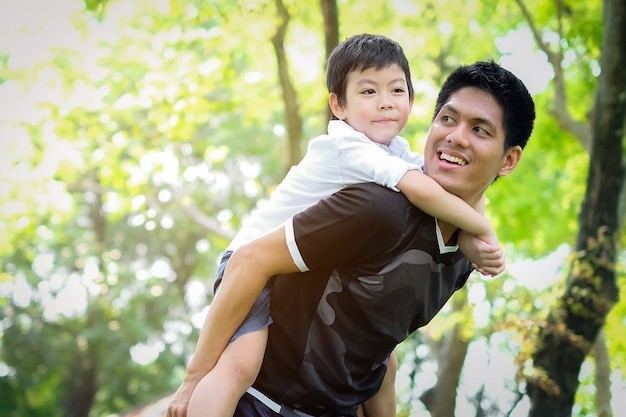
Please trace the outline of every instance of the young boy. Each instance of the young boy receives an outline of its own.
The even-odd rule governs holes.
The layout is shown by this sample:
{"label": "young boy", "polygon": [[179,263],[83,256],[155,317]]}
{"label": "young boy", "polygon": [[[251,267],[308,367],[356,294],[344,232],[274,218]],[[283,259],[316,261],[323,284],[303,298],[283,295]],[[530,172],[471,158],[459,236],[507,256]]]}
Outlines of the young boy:
{"label": "young boy", "polygon": [[[492,227],[483,215],[456,196],[448,193],[433,180],[421,172],[423,157],[411,152],[407,141],[398,135],[407,122],[414,98],[408,62],[401,48],[395,41],[380,35],[363,34],[348,38],[333,51],[328,60],[327,79],[330,106],[335,117],[328,124],[328,134],[310,140],[306,156],[298,165],[294,166],[265,203],[253,211],[227,249],[218,270],[215,286],[217,291],[231,253],[244,244],[282,224],[295,214],[348,185],[363,182],[374,182],[404,193],[411,202],[426,213],[458,226],[467,234],[459,242],[467,256],[482,274],[496,274],[504,269],[504,259]],[[269,288],[266,287],[245,320],[221,355],[213,369],[207,369],[207,373],[193,390],[188,406],[187,417],[232,416],[238,400],[255,380],[263,358],[269,323]],[[394,373],[397,359],[391,355],[388,371],[379,393],[365,403],[359,413],[368,417],[395,417]],[[452,155],[443,154],[439,158],[463,165],[463,160]]]}

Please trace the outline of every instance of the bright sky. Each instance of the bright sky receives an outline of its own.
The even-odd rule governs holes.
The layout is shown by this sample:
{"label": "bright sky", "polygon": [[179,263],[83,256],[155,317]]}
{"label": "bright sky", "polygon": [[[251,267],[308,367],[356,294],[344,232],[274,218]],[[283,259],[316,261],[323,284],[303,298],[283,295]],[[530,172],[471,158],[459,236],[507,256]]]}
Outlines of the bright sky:
{"label": "bright sky", "polygon": [[552,67],[548,63],[545,53],[538,51],[535,42],[529,29],[525,28],[510,30],[506,37],[500,38],[495,41],[497,47],[503,55],[500,60],[500,64],[519,77],[525,84],[531,94],[535,94],[544,91],[554,74]]}

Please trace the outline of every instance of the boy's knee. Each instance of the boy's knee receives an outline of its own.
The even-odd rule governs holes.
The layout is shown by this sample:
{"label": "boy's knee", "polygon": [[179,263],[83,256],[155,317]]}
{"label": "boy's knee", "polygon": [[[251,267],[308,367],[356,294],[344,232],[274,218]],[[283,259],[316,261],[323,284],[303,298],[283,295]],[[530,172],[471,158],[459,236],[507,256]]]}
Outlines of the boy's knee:
{"label": "boy's knee", "polygon": [[260,369],[263,359],[267,337],[267,330],[265,329],[259,332],[248,333],[236,339],[225,351],[222,357],[230,375],[237,386],[248,388],[255,381]]}
{"label": "boy's knee", "polygon": [[260,369],[261,361],[254,358],[241,358],[240,356],[239,360],[232,361],[230,365],[232,375],[237,385],[249,387],[255,381]]}

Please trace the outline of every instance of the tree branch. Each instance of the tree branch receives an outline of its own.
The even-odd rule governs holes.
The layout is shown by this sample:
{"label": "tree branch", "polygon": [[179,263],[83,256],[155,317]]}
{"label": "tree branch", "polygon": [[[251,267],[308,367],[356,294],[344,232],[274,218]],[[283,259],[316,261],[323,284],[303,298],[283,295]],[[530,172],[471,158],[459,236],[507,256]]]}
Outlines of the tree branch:
{"label": "tree branch", "polygon": [[[561,129],[570,133],[578,140],[586,151],[590,154],[591,148],[591,128],[589,123],[582,122],[574,119],[567,108],[567,96],[565,79],[563,69],[561,65],[563,54],[561,47],[559,45],[556,51],[552,50],[548,44],[544,42],[541,30],[538,28],[523,0],[515,0],[519,7],[526,21],[540,50],[544,52],[547,56],[548,60],[554,71],[554,99],[551,111]],[[560,7],[558,7],[558,17],[559,27],[557,31],[559,39],[563,38],[561,27],[561,18]]]}
{"label": "tree branch", "polygon": [[231,241],[234,236],[234,233],[224,230],[216,220],[210,217],[205,214],[199,209],[195,203],[191,202],[188,202],[184,204],[183,203],[182,208],[187,215],[199,225],[206,229],[208,231]]}
{"label": "tree branch", "polygon": [[296,92],[289,75],[288,63],[284,46],[287,28],[291,17],[288,10],[282,0],[276,0],[276,5],[278,12],[278,20],[279,24],[274,35],[271,40],[276,54],[280,84],[282,89],[285,109],[285,117],[287,126],[289,159],[286,165],[286,171],[300,160],[302,156],[300,145],[302,134],[302,127],[303,123],[299,111]]}

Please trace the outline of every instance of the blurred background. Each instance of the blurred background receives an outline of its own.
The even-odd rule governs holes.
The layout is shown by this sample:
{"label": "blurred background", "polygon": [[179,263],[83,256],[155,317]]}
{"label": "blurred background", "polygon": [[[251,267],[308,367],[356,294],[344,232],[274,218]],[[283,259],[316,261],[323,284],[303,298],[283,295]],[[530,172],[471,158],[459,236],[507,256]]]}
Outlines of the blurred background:
{"label": "blurred background", "polygon": [[496,182],[487,193],[487,212],[506,251],[508,271],[492,279],[475,274],[435,319],[399,347],[398,408],[400,416],[616,416],[626,408],[626,337],[624,331],[626,304],[619,296],[625,281],[624,100],[626,93],[626,23],[623,1],[523,0],[322,0],[314,3],[291,0],[21,0],[0,2],[0,417],[106,417],[167,396],[179,386],[212,295],[211,286],[219,256],[249,211],[272,191],[290,166],[299,162],[309,139],[325,132],[329,115],[324,69],[331,48],[350,35],[364,32],[385,34],[401,43],[409,59],[416,93],[413,114],[402,134],[421,153],[440,84],[457,65],[493,59],[520,77],[532,93],[537,105],[537,124],[516,172]]}

